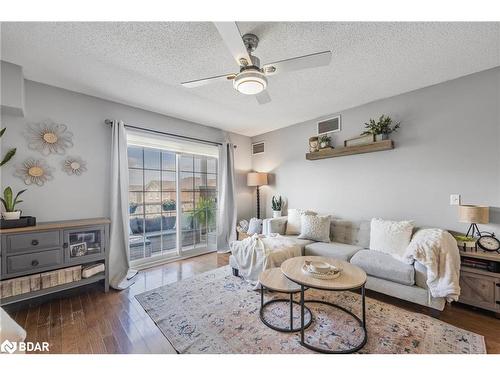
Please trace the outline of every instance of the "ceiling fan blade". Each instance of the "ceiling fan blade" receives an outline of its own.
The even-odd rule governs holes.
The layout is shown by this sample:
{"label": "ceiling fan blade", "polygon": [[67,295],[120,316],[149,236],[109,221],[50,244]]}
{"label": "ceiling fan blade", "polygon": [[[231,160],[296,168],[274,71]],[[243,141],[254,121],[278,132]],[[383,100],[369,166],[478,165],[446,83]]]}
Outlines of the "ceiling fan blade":
{"label": "ceiling fan blade", "polygon": [[256,95],[256,98],[259,104],[266,104],[270,102],[271,100],[271,98],[267,90],[265,90]]}
{"label": "ceiling fan blade", "polygon": [[242,37],[238,28],[236,22],[213,22],[229,50],[239,66],[243,65],[240,59],[244,59],[247,63],[247,64],[251,64],[251,59],[246,47],[243,42]]}
{"label": "ceiling fan blade", "polygon": [[217,76],[201,79],[190,81],[180,83],[185,87],[188,88],[193,88],[210,84],[218,82],[226,81],[234,79],[235,75],[236,74],[227,74],[225,75]]}
{"label": "ceiling fan blade", "polygon": [[293,58],[279,61],[263,65],[262,70],[263,68],[264,73],[269,76],[287,72],[318,67],[323,66],[329,65],[331,61],[331,51],[326,51],[303,56]]}

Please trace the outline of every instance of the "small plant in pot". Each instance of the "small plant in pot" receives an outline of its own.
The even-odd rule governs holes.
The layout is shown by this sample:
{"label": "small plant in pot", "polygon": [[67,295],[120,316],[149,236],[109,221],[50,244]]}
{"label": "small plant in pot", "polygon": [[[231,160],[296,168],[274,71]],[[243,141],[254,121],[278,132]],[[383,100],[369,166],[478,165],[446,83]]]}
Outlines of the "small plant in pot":
{"label": "small plant in pot", "polygon": [[2,217],[6,220],[14,220],[19,219],[21,215],[21,211],[16,209],[16,205],[24,201],[18,200],[19,196],[27,190],[27,189],[22,190],[17,193],[15,197],[13,197],[13,193],[11,187],[6,187],[3,193],[3,198],[0,199],[4,207],[4,211],[2,213]]}
{"label": "small plant in pot", "polygon": [[282,208],[283,201],[281,196],[273,196],[272,199],[272,204],[273,218],[279,217],[281,216]]}
{"label": "small plant in pot", "polygon": [[322,149],[327,148],[331,146],[331,137],[325,134],[325,135],[320,136],[318,139],[320,147],[320,149]]}
{"label": "small plant in pot", "polygon": [[171,199],[169,199],[164,201],[163,201],[162,205],[163,211],[175,211],[176,209],[176,204],[175,200]]}
{"label": "small plant in pot", "polygon": [[389,139],[389,134],[396,132],[400,127],[400,122],[398,122],[393,125],[393,120],[389,116],[381,115],[377,121],[370,119],[368,123],[365,123],[366,130],[360,135],[374,134],[377,141]]}

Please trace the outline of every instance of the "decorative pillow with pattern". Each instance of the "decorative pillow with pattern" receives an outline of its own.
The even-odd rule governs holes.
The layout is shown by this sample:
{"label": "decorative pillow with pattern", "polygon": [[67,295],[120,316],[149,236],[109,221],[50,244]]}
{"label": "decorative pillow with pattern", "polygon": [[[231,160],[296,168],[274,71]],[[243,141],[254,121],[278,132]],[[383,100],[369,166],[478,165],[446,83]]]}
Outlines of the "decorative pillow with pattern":
{"label": "decorative pillow with pattern", "polygon": [[251,217],[248,227],[247,234],[250,235],[256,234],[260,234],[262,233],[262,229],[263,221],[262,219],[252,218]]}
{"label": "decorative pillow with pattern", "polygon": [[301,239],[307,239],[320,242],[330,243],[330,223],[331,217],[329,216],[305,215],[301,215],[301,232],[298,238]]}
{"label": "decorative pillow with pattern", "polygon": [[316,215],[316,212],[308,210],[296,209],[288,209],[287,223],[286,228],[286,235],[297,235],[301,233],[301,215]]}
{"label": "decorative pillow with pattern", "polygon": [[375,250],[389,254],[395,258],[401,260],[403,257],[410,242],[414,225],[412,221],[393,221],[376,218],[371,219],[370,242],[370,249]]}

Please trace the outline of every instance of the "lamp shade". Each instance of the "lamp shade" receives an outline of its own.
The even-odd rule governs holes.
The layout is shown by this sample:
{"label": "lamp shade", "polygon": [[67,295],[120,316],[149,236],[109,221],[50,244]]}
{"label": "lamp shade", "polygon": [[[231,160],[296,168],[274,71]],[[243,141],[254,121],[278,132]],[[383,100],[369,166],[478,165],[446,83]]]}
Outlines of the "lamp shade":
{"label": "lamp shade", "polygon": [[247,174],[247,185],[250,186],[259,186],[266,185],[268,184],[267,173],[253,172],[251,172]]}
{"label": "lamp shade", "polygon": [[459,221],[464,223],[487,224],[489,221],[489,206],[464,205],[459,205]]}

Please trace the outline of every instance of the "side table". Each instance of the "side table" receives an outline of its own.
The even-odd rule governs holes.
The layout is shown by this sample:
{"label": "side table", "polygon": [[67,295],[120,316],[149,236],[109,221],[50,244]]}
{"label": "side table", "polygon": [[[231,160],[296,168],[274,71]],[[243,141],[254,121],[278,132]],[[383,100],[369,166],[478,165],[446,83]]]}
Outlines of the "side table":
{"label": "side table", "polygon": [[[265,270],[260,274],[259,278],[261,297],[260,319],[267,327],[280,332],[297,332],[301,330],[301,326],[293,327],[293,308],[294,304],[300,306],[300,303],[293,300],[293,295],[301,291],[301,287],[284,276],[280,268],[273,268],[271,269]],[[273,304],[289,302],[289,324],[288,328],[280,327],[266,320],[264,314],[267,307]],[[273,291],[289,294],[289,299],[274,299],[264,302],[264,288]],[[312,322],[312,315],[310,309],[306,307],[305,308],[309,317],[303,325],[305,329],[310,326]]]}

